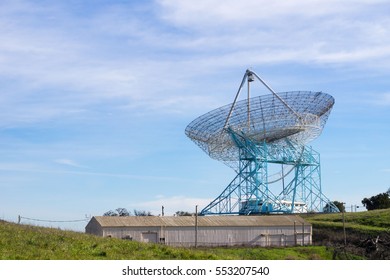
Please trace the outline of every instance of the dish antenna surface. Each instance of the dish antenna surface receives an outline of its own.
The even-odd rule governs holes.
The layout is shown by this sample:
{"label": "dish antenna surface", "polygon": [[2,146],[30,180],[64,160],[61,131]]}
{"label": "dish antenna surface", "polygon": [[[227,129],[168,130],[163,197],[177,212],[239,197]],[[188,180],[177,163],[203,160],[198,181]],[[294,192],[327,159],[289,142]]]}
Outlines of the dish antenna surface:
{"label": "dish antenna surface", "polygon": [[[331,95],[321,92],[297,91],[276,93],[269,85],[254,72],[247,69],[232,103],[209,112],[197,118],[188,125],[185,131],[187,136],[212,158],[221,161],[235,170],[236,176],[220,195],[201,211],[200,215],[225,214],[239,214],[243,215],[267,213],[339,212],[338,208],[322,193],[320,175],[320,154],[306,144],[320,135],[334,104],[334,99]],[[251,84],[257,80],[272,94],[250,97]],[[237,100],[247,83],[247,98],[243,100]]]}

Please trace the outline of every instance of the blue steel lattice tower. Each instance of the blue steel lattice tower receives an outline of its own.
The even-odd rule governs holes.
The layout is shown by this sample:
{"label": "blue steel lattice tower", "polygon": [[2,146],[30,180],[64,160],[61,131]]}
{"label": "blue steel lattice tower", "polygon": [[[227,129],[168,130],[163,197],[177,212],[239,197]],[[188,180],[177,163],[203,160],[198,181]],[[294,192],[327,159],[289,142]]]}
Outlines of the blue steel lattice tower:
{"label": "blue steel lattice tower", "polygon": [[[201,215],[211,215],[234,214],[246,215],[276,213],[334,212],[338,212],[338,208],[322,193],[321,180],[320,155],[306,144],[319,136],[326,122],[334,103],[333,97],[328,94],[320,92],[295,91],[291,92],[276,93],[253,71],[247,70],[243,78],[233,103],[219,108],[199,117],[189,124],[186,129],[186,135],[200,147],[212,158],[223,162],[235,170],[236,176],[220,195],[201,211]],[[272,94],[254,97],[250,98],[250,84],[258,79]],[[238,101],[239,96],[246,82],[247,83],[248,99]]]}

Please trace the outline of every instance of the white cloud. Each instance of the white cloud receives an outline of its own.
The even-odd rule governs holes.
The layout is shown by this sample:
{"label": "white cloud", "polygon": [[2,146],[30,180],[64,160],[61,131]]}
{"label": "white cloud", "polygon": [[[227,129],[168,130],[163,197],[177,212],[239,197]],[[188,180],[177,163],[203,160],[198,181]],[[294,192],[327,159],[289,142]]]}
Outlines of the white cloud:
{"label": "white cloud", "polygon": [[[379,12],[387,5],[385,1],[354,1],[354,5],[341,1],[231,1],[183,1],[163,0],[157,2],[157,7],[150,3],[131,6],[116,3],[101,9],[93,9],[82,17],[65,4],[55,3],[43,7],[22,1],[12,1],[1,7],[0,29],[2,36],[0,43],[0,79],[3,85],[0,109],[2,123],[29,123],[85,114],[93,106],[107,106],[113,100],[123,105],[115,108],[128,108],[134,111],[188,113],[190,109],[199,107],[214,108],[218,97],[210,96],[210,89],[203,88],[199,81],[207,79],[221,70],[236,68],[244,70],[249,66],[295,63],[336,66],[348,65],[359,69],[376,68],[388,68],[390,57],[390,33],[388,16]],[[378,13],[374,18],[365,16],[366,9],[371,9],[371,13]]]}
{"label": "white cloud", "polygon": [[180,113],[187,108],[193,108],[195,104],[210,104],[210,98],[199,95],[195,97],[184,97],[182,93],[187,81],[194,75],[192,62],[179,61],[173,56],[153,57],[165,46],[172,46],[172,34],[163,34],[156,26],[150,27],[143,22],[143,18],[129,17],[130,10],[115,8],[107,9],[102,12],[91,13],[89,18],[81,18],[52,4],[50,9],[34,9],[22,1],[17,4],[3,7],[3,17],[0,21],[2,36],[0,43],[0,78],[3,82],[0,109],[1,123],[6,126],[38,122],[64,117],[69,118],[86,114],[91,106],[108,106],[111,101],[127,104],[130,109],[146,112],[162,111]]}
{"label": "white cloud", "polygon": [[365,94],[356,101],[358,101],[365,106],[370,105],[382,107],[390,106],[390,92],[379,93],[377,92],[368,92]]}
{"label": "white cloud", "polygon": [[200,25],[209,25],[214,26],[219,23],[228,24],[230,27],[239,24],[247,24],[253,22],[257,22],[270,21],[277,21],[284,17],[288,19],[293,18],[298,20],[317,19],[322,19],[320,17],[345,14],[350,14],[365,8],[383,3],[386,4],[386,0],[372,1],[353,1],[353,3],[339,0],[324,1],[320,0],[308,0],[288,1],[246,0],[242,1],[228,0],[224,1],[212,0],[189,1],[171,0],[160,0],[158,2],[164,10],[165,14],[165,19],[179,24],[190,25],[196,27]]}
{"label": "white cloud", "polygon": [[[238,64],[240,60],[255,63],[274,63],[287,62],[344,65],[348,63],[358,63],[353,67],[377,66],[377,62],[389,61],[390,53],[388,46],[390,42],[389,20],[383,9],[389,6],[385,1],[354,1],[352,6],[350,2],[340,1],[311,1],[307,0],[295,1],[201,1],[191,2],[164,0],[158,2],[163,8],[163,18],[168,22],[180,28],[189,28],[196,35],[188,39],[186,44],[178,40],[178,46],[194,46],[212,55],[211,60],[214,64],[217,57],[228,65],[232,59]],[[366,16],[368,10],[375,15],[374,19]]]}
{"label": "white cloud", "polygon": [[59,164],[72,167],[81,168],[88,168],[87,166],[83,165],[82,165],[78,163],[73,160],[64,158],[60,159],[56,159],[55,162]]}
{"label": "white cloud", "polygon": [[[0,162],[0,171],[8,171],[22,173],[26,173],[55,174],[76,175],[80,176],[101,177],[118,178],[138,180],[146,181],[159,182],[165,181],[172,182],[182,182],[188,180],[176,177],[144,175],[137,174],[119,173],[108,172],[92,171],[73,171],[55,168],[41,164],[33,163],[28,163],[24,162],[14,163]],[[54,161],[58,164],[74,167],[81,168],[86,168],[91,169],[89,167],[77,164],[75,161],[67,159],[61,159]]]}
{"label": "white cloud", "polygon": [[388,93],[383,93],[381,96],[380,94],[379,98],[377,102],[374,102],[379,105],[385,106],[389,106],[390,104],[390,92]]}

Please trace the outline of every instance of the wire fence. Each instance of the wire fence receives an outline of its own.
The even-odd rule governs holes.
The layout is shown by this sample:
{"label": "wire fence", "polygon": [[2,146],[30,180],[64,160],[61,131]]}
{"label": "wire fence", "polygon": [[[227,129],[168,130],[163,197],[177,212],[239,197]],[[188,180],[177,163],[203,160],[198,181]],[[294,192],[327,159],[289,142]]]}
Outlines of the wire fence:
{"label": "wire fence", "polygon": [[18,215],[18,218],[17,223],[20,224],[24,224],[24,223],[32,225],[36,225],[54,228],[66,229],[80,231],[84,231],[84,228],[82,223],[87,223],[90,219],[92,217],[86,216],[85,218],[81,219],[60,220],[50,219],[44,219],[28,217]]}
{"label": "wire fence", "polygon": [[67,223],[80,222],[84,222],[89,220],[89,218],[74,220],[50,220],[40,219],[25,217],[19,215],[18,218],[18,223],[22,223],[21,222],[22,219],[32,221],[44,222],[57,223]]}

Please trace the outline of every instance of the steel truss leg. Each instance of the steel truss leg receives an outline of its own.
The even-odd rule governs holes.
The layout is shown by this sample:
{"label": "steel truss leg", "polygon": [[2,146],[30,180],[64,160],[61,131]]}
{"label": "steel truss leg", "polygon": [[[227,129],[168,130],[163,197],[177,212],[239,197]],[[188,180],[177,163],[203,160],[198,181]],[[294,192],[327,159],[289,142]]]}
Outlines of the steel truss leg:
{"label": "steel truss leg", "polygon": [[[236,176],[220,195],[201,211],[200,215],[236,214],[245,215],[267,213],[288,213],[321,212],[325,211],[338,212],[337,207],[326,198],[321,189],[320,162],[320,155],[310,147],[306,146],[299,146],[287,141],[282,154],[272,144],[264,142],[260,144],[256,144],[250,141],[242,132],[236,133],[232,129],[228,129],[232,138],[240,150],[240,161]],[[284,187],[282,192],[276,195],[272,191],[268,182],[268,164],[274,164],[294,166],[294,175],[290,182]]]}

